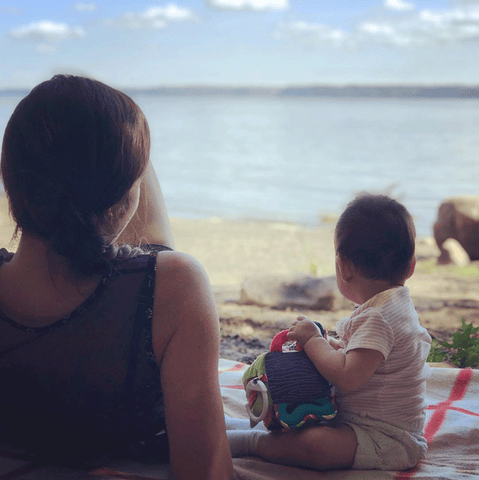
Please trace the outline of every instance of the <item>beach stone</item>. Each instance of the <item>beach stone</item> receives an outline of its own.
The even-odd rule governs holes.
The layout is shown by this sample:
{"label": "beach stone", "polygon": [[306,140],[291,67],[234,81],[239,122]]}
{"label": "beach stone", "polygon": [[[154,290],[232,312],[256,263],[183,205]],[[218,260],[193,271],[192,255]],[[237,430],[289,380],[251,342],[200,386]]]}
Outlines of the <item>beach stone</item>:
{"label": "beach stone", "polygon": [[458,196],[446,200],[439,206],[437,220],[433,226],[434,237],[441,253],[439,259],[442,256],[447,255],[444,251],[444,243],[449,239],[453,239],[457,241],[469,256],[470,260],[479,260],[479,196]]}
{"label": "beach stone", "polygon": [[416,258],[418,261],[422,260],[426,260],[432,258],[434,259],[438,257],[440,253],[435,240],[433,236],[427,236],[421,237],[416,239],[416,243],[415,247],[416,253]]}
{"label": "beach stone", "polygon": [[470,259],[468,254],[457,240],[450,238],[443,243],[440,256],[438,257],[437,262],[440,265],[451,264],[459,266],[465,266],[470,263]]}
{"label": "beach stone", "polygon": [[326,310],[333,311],[348,307],[353,304],[343,297],[338,290],[335,276],[323,277],[303,276],[289,279],[279,276],[257,276],[248,278],[241,284],[239,304],[266,306],[272,308],[284,309],[289,307],[304,308],[314,310]]}

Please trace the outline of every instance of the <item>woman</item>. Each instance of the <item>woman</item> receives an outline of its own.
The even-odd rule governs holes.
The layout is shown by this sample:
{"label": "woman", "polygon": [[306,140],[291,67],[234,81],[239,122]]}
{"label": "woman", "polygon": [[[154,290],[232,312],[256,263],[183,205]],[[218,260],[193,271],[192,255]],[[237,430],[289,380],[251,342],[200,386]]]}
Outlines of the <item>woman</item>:
{"label": "woman", "polygon": [[[149,161],[149,129],[142,112],[128,96],[95,80],[70,76],[57,76],[37,86],[18,104],[6,128],[2,149],[1,172],[12,215],[21,235],[15,255],[2,248],[0,262],[0,413],[0,439],[42,454],[63,458],[105,454],[163,457],[169,444],[171,478],[226,479],[232,471],[217,375],[219,344],[217,314],[207,276],[199,263],[186,254],[172,251],[173,242],[161,191]],[[128,245],[144,245],[141,250]]]}

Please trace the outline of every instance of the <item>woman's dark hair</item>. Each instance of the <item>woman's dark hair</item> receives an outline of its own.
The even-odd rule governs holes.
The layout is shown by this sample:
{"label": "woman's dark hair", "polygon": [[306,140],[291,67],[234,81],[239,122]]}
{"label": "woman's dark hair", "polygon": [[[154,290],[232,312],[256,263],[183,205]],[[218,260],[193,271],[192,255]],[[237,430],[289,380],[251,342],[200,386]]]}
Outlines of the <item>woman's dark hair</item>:
{"label": "woman's dark hair", "polygon": [[366,278],[396,282],[404,281],[409,272],[415,251],[415,230],[412,217],[404,206],[395,200],[385,195],[375,195],[366,193],[358,196],[350,203],[340,217],[336,226],[335,236],[337,253],[351,261],[361,274]]}
{"label": "woman's dark hair", "polygon": [[108,224],[107,210],[116,205],[122,205],[129,200],[128,192],[145,171],[149,157],[150,141],[148,124],[140,108],[126,95],[98,81],[74,76],[58,75],[34,88],[17,106],[8,123],[4,135],[1,160],[1,175],[9,201],[11,212],[19,230],[46,240],[53,250],[67,258],[73,271],[83,275],[105,272],[112,255],[111,249],[100,233],[100,228]]}

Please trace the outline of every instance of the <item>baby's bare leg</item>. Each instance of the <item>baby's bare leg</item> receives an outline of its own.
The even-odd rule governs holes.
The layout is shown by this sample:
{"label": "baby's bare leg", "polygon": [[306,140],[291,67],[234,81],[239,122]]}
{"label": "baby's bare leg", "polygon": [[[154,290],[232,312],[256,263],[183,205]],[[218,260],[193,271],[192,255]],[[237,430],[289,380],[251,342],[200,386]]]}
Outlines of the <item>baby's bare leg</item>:
{"label": "baby's bare leg", "polygon": [[268,434],[260,437],[258,443],[258,454],[265,460],[286,465],[321,470],[350,468],[353,464],[357,446],[356,436],[353,429],[344,423],[337,426],[321,426]]}

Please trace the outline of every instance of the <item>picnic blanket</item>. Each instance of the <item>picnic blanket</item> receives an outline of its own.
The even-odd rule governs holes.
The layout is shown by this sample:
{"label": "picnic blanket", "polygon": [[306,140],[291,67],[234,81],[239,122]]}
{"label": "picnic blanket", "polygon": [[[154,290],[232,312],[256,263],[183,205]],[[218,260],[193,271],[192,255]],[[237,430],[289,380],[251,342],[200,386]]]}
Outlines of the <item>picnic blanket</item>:
{"label": "picnic blanket", "polygon": [[[271,464],[255,457],[249,457],[234,459],[236,479],[245,480],[291,479],[300,480],[395,480],[418,479],[438,480],[442,479],[453,480],[479,478],[479,370],[467,369],[432,368],[430,377],[427,383],[427,418],[425,435],[429,445],[427,458],[412,470],[402,472],[368,471],[339,471],[319,472]],[[12,479],[27,480],[47,479],[52,480],[82,480],[91,479],[166,480],[168,475],[168,467],[164,465],[146,465],[128,461],[105,462],[101,465],[69,465],[59,466],[42,464],[41,461],[28,459],[10,451],[0,449],[0,478],[6,480]],[[246,365],[220,359],[219,378],[224,402],[225,414],[235,418],[247,418],[244,406],[246,401],[241,380]]]}

